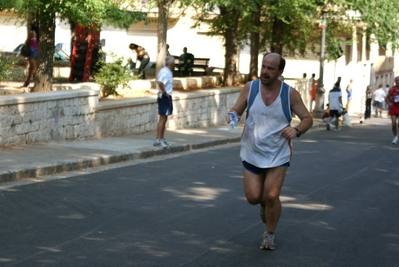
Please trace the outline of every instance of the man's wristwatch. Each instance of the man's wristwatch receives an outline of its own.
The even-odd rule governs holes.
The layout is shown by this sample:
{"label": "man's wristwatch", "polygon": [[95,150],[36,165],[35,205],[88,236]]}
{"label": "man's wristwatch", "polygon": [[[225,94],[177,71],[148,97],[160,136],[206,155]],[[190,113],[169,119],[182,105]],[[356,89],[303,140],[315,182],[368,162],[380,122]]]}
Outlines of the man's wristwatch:
{"label": "man's wristwatch", "polygon": [[296,135],[296,136],[298,139],[301,135],[302,134],[300,130],[295,127],[294,129],[295,129],[297,134]]}

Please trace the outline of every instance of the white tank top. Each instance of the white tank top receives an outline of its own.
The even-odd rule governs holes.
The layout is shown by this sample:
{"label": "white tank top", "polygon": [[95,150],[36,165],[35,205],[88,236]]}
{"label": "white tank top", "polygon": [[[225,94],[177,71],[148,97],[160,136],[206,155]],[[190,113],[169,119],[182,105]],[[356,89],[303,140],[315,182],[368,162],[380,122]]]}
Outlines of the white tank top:
{"label": "white tank top", "polygon": [[260,91],[260,81],[252,81],[248,99],[248,116],[246,120],[241,140],[241,146],[240,157],[245,161],[259,168],[268,168],[280,166],[290,161],[292,150],[290,141],[281,136],[281,131],[288,126],[290,126],[291,118],[290,100],[289,98],[290,86],[282,82],[279,95],[271,105],[267,106],[263,101],[260,93],[257,93],[251,106],[250,99],[251,91],[256,90]]}

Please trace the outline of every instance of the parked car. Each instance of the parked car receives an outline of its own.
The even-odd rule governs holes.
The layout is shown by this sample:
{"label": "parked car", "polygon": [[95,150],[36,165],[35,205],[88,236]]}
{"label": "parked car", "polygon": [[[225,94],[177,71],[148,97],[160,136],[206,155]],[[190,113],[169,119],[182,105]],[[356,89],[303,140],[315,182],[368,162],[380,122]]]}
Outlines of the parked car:
{"label": "parked car", "polygon": [[[70,56],[65,52],[61,49],[57,47],[55,47],[54,54],[54,59],[57,60],[67,62],[71,61],[70,60]],[[17,54],[15,55],[20,55],[20,53],[21,49],[24,44],[20,44],[14,49],[12,53]]]}
{"label": "parked car", "polygon": [[66,52],[59,48],[55,47],[54,55],[54,59],[56,60],[60,60],[63,61],[68,62],[70,61],[70,57]]}

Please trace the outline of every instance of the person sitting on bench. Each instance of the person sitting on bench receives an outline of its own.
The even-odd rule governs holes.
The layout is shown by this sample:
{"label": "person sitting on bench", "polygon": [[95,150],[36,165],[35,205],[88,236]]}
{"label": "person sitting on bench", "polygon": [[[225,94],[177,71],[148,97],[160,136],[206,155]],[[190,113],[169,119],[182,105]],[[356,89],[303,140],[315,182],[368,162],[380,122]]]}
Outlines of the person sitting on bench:
{"label": "person sitting on bench", "polygon": [[194,55],[190,53],[187,53],[187,47],[184,47],[183,50],[183,54],[180,55],[179,60],[179,72],[181,76],[191,76],[192,74],[192,70],[194,62]]}

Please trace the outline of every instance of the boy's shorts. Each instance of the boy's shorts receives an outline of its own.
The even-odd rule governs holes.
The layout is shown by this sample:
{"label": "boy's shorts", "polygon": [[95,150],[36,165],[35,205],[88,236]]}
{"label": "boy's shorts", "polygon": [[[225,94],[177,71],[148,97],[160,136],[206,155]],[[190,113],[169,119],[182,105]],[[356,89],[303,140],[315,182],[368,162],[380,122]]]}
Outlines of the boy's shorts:
{"label": "boy's shorts", "polygon": [[378,108],[382,108],[382,102],[378,101],[374,101],[373,104],[374,107]]}
{"label": "boy's shorts", "polygon": [[332,117],[336,117],[337,118],[341,116],[338,111],[339,110],[330,110],[330,116]]}
{"label": "boy's shorts", "polygon": [[162,94],[160,99],[158,96],[157,100],[158,106],[158,114],[161,115],[165,115],[167,116],[172,115],[173,109],[173,107],[172,96],[168,97],[163,95]]}

